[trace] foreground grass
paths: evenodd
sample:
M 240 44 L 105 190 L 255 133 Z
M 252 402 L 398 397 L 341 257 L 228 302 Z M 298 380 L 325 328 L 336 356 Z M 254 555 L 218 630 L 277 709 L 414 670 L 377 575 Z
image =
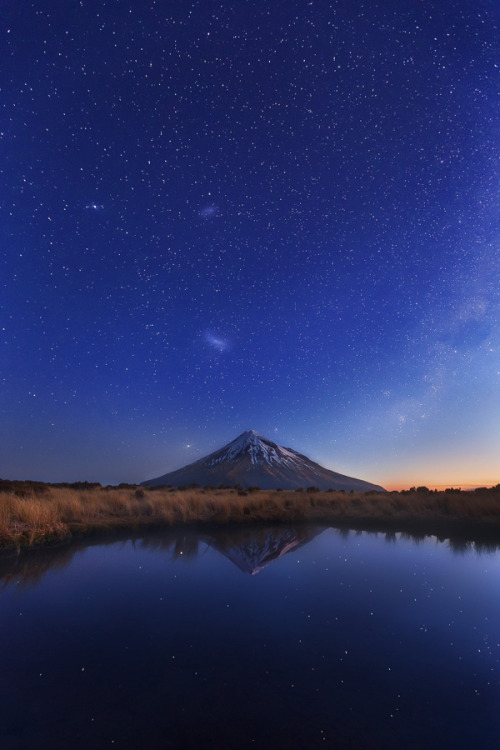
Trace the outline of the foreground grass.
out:
M 446 528 L 468 524 L 481 525 L 500 540 L 500 486 L 467 491 L 449 489 L 443 492 L 433 492 L 423 488 L 395 493 L 349 493 L 332 491 L 320 492 L 313 489 L 302 491 L 277 491 L 204 488 L 147 488 L 132 486 L 104 487 L 82 483 L 66 486 L 0 480 L 0 550 L 62 542 L 75 536 L 117 528 L 138 528 L 144 526 L 186 524 L 268 522 L 323 522 L 333 525 L 344 524 L 376 526 L 380 525 L 406 528 L 410 525 Z

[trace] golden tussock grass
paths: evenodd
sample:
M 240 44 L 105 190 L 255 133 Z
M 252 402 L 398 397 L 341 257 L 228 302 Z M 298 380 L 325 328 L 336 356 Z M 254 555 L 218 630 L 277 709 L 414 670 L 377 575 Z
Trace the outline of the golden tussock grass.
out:
M 182 489 L 137 487 L 133 486 L 109 488 L 94 486 L 82 489 L 77 487 L 3 481 L 0 490 L 0 548 L 27 546 L 50 541 L 61 541 L 75 534 L 121 526 L 136 527 L 142 525 L 165 524 L 272 522 L 322 521 L 327 523 L 420 521 L 457 522 L 478 522 L 498 525 L 500 538 L 500 486 L 468 492 L 450 489 L 443 492 L 433 492 L 423 488 L 395 493 L 360 493 L 305 491 L 238 491 L 234 489 Z

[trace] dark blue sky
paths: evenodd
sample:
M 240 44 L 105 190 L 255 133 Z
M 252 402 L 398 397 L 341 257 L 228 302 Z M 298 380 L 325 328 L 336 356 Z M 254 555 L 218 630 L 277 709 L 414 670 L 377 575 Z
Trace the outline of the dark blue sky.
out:
M 143 2 L 104 0 L 17 2 L 2 3 L 0 164 L 1 322 L 0 477 L 51 480 L 141 481 L 197 459 L 250 427 L 305 453 L 327 467 L 388 486 L 495 483 L 500 480 L 500 268 L 498 206 L 498 21 L 498 5 L 490 0 L 369 2 L 274 0 Z

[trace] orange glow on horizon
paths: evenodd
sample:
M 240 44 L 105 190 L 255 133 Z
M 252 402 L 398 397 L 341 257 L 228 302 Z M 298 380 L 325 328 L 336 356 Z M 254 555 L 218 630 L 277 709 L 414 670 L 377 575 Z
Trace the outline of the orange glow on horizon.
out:
M 431 490 L 436 490 L 441 491 L 450 488 L 469 490 L 479 487 L 494 487 L 499 484 L 499 479 L 494 480 L 489 480 L 482 482 L 478 481 L 474 482 L 461 482 L 457 481 L 445 483 L 437 483 L 422 481 L 412 481 L 407 483 L 395 482 L 382 483 L 382 486 L 388 491 L 398 491 L 407 490 L 413 487 L 417 487 L 424 486 Z

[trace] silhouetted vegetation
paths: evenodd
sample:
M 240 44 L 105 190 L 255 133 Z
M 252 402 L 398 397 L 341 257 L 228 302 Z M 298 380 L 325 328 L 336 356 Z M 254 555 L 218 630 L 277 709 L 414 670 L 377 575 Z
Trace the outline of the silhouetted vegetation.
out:
M 261 490 L 256 487 L 235 489 L 226 485 L 218 488 L 191 486 L 176 488 L 170 486 L 153 487 L 124 484 L 114 487 L 103 487 L 99 484 L 83 482 L 54 485 L 41 483 L 0 480 L 0 549 L 16 548 L 67 541 L 73 536 L 116 528 L 135 528 L 145 526 L 208 523 L 277 522 L 319 522 L 375 528 L 385 523 L 398 530 L 435 528 L 442 531 L 460 525 L 465 529 L 479 524 L 486 528 L 490 537 L 500 539 L 500 484 L 490 488 L 481 487 L 473 491 L 448 488 L 443 492 L 431 491 L 426 486 L 398 492 L 366 492 L 321 491 L 314 487 L 303 490 Z

